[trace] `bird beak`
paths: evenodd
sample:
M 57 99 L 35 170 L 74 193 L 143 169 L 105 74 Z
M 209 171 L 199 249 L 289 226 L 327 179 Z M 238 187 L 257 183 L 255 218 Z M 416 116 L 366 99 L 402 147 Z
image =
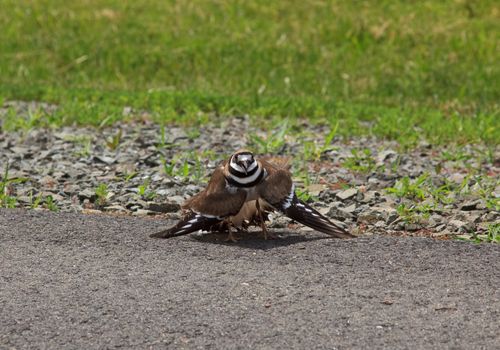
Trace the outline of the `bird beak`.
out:
M 245 174 L 246 176 L 247 174 L 247 169 L 249 165 L 250 162 L 248 161 L 244 161 L 242 164 Z

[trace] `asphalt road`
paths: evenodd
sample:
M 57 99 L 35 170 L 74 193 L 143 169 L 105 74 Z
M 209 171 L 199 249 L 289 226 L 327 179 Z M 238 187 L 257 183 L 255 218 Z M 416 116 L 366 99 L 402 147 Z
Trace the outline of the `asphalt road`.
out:
M 422 238 L 368 237 L 352 240 L 334 240 L 315 233 L 304 235 L 285 233 L 281 239 L 266 241 L 249 235 L 236 244 L 225 244 L 219 235 L 190 236 L 164 240 L 149 239 L 148 234 L 165 227 L 165 221 L 127 217 L 94 216 L 0 209 L 0 348 L 74 349 L 119 348 L 199 348 L 304 349 L 308 348 L 349 349 L 492 349 L 500 347 L 500 246 L 434 240 Z

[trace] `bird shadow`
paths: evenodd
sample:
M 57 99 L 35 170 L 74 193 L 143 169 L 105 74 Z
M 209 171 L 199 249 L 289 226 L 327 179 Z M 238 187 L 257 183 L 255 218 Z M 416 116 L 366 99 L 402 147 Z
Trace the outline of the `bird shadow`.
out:
M 265 250 L 288 246 L 305 242 L 327 239 L 332 239 L 328 236 L 308 236 L 290 231 L 282 231 L 278 232 L 273 232 L 277 237 L 265 240 L 260 232 L 236 233 L 237 242 L 227 241 L 227 233 L 213 232 L 191 237 L 195 240 L 206 243 L 231 246 L 236 246 L 249 249 L 254 249 Z

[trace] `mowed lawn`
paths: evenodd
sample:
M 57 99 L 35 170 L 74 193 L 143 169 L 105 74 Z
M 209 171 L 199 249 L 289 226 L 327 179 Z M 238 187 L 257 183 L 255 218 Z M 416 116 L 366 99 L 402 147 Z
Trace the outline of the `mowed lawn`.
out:
M 0 21 L 0 102 L 11 100 L 38 100 L 60 105 L 55 114 L 36 118 L 34 124 L 58 125 L 72 123 L 103 125 L 125 118 L 134 118 L 136 114 L 124 116 L 123 107 L 149 111 L 156 121 L 195 124 L 226 116 L 248 114 L 257 122 L 267 122 L 271 126 L 286 118 L 292 123 L 301 118 L 338 125 L 338 132 L 347 136 L 370 134 L 410 143 L 422 137 L 434 143 L 461 143 L 480 142 L 497 146 L 500 139 L 500 47 L 500 4 L 494 0 L 412 1 L 241 1 L 87 0 L 73 1 L 51 0 L 1 0 Z M 10 112 L 11 121 L 3 127 L 16 127 L 15 114 Z

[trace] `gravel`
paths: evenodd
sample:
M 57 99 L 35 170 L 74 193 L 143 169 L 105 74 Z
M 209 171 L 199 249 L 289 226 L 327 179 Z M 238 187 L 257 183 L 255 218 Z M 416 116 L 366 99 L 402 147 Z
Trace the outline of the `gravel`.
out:
M 181 202 L 204 188 L 207 177 L 219 163 L 235 150 L 252 145 L 251 135 L 265 137 L 268 133 L 253 125 L 248 117 L 235 117 L 216 123 L 210 123 L 197 128 L 166 126 L 163 134 L 160 126 L 147 120 L 139 122 L 125 122 L 101 129 L 85 127 L 40 128 L 0 133 L 0 170 L 3 175 L 7 167 L 9 172 L 5 193 L 14 199 L 9 205 L 13 207 L 70 212 L 124 214 L 140 216 L 161 216 L 168 219 L 179 218 Z M 315 162 L 302 160 L 305 144 L 322 145 L 322 138 L 329 130 L 322 126 L 303 125 L 302 136 L 287 135 L 284 143 L 279 147 L 280 153 L 291 157 L 295 169 L 308 168 L 309 184 L 295 172 L 298 187 L 309 191 L 317 208 L 335 220 L 341 221 L 355 234 L 392 234 L 444 236 L 474 232 L 485 233 L 490 225 L 499 223 L 500 171 L 500 148 L 475 145 L 465 145 L 451 148 L 435 147 L 423 142 L 410 151 L 403 151 L 396 142 L 364 137 L 347 140 L 336 137 L 329 148 Z M 432 185 L 433 195 L 420 199 L 397 196 L 388 192 L 387 188 L 400 186 L 406 176 L 412 181 L 427 173 L 426 183 Z M 20 115 L 37 106 L 52 114 L 54 106 L 20 102 L 8 102 L 0 110 L 0 126 L 3 115 L 10 109 L 15 109 Z M 274 215 L 271 227 L 282 227 L 289 223 Z M 453 186 L 453 191 L 438 192 L 447 187 Z M 99 186 L 104 186 L 104 191 L 98 192 Z

